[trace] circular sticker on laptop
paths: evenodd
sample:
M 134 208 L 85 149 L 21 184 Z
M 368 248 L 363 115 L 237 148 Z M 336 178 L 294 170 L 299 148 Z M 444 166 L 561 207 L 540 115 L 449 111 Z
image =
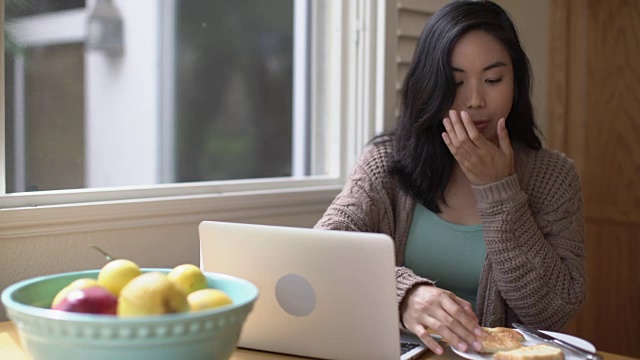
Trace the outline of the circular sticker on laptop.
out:
M 311 285 L 304 277 L 296 274 L 286 274 L 279 279 L 276 284 L 275 291 L 276 298 L 281 308 L 286 312 L 294 316 L 307 316 L 313 311 L 316 305 L 316 296 L 314 288 Z

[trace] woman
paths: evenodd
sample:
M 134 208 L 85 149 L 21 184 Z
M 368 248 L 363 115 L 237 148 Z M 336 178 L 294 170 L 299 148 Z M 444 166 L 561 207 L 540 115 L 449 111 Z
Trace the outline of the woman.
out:
M 585 297 L 584 218 L 579 178 L 571 161 L 562 154 L 543 148 L 537 134 L 530 97 L 530 66 L 512 22 L 504 10 L 490 1 L 459 1 L 448 4 L 432 16 L 422 33 L 402 90 L 402 116 L 393 134 L 378 137 L 368 146 L 354 168 L 345 186 L 315 228 L 387 233 L 395 240 L 397 295 L 402 325 L 419 336 L 431 350 L 439 354 L 443 351 L 439 344 L 428 336 L 427 329 L 435 331 L 460 350 L 479 349 L 480 326 L 511 326 L 511 322 L 521 322 L 540 329 L 559 330 L 575 314 Z

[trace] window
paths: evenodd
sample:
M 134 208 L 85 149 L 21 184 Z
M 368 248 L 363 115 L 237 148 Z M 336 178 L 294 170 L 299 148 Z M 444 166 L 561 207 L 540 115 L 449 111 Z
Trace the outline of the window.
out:
M 346 2 L 335 0 L 191 0 L 103 0 L 85 1 L 57 0 L 5 0 L 5 68 L 4 179 L 2 207 L 40 206 L 233 192 L 339 186 L 359 149 L 382 126 L 371 110 L 375 81 L 375 17 L 377 4 L 366 1 Z M 96 28 L 98 34 L 116 34 L 95 45 Z M 110 33 L 112 24 L 121 24 L 121 32 Z

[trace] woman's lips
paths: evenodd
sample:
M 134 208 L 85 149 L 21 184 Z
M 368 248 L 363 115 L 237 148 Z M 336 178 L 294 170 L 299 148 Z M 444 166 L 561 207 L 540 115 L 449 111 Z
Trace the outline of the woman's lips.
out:
M 473 122 L 475 126 L 479 131 L 483 131 L 484 130 L 488 127 L 489 123 L 489 120 L 478 120 L 480 121 L 475 121 Z

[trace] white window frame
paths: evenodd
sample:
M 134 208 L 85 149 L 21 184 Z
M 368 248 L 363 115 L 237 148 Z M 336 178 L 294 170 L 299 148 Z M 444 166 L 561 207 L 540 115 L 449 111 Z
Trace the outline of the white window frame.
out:
M 367 141 L 385 128 L 385 114 L 393 103 L 384 97 L 385 73 L 389 66 L 385 61 L 385 20 L 388 8 L 386 0 L 322 0 L 331 2 L 331 23 L 328 27 L 329 41 L 340 50 L 331 53 L 327 66 L 331 67 L 330 91 L 326 91 L 327 97 L 319 100 L 328 103 L 327 113 L 311 113 L 316 116 L 338 119 L 330 123 L 341 136 L 332 137 L 328 153 L 332 166 L 328 175 L 309 178 L 278 178 L 172 184 L 105 189 L 83 189 L 5 194 L 0 194 L 0 238 L 9 237 L 117 228 L 134 224 L 138 226 L 200 220 L 204 217 L 222 219 L 241 213 L 246 217 L 263 214 L 275 215 L 289 211 L 293 208 L 322 210 L 341 189 L 351 168 Z M 0 137 L 5 138 L 4 115 L 4 57 L 1 58 L 0 82 Z M 5 149 L 3 145 L 0 149 L 0 192 L 5 193 Z M 0 50 L 4 50 L 4 23 L 0 28 Z M 4 0 L 0 0 L 0 22 L 4 19 Z

